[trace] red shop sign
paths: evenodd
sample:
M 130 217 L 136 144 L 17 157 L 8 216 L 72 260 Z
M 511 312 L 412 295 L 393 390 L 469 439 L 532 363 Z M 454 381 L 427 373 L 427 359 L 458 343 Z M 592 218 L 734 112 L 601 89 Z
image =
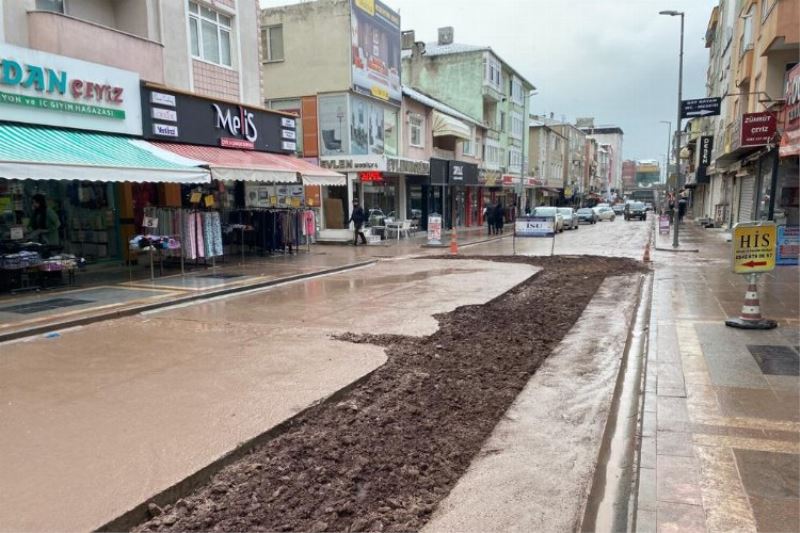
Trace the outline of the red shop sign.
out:
M 381 172 L 375 171 L 367 171 L 365 172 L 360 172 L 359 177 L 361 182 L 378 182 L 383 181 L 383 177 Z
M 768 145 L 775 135 L 776 131 L 776 118 L 774 114 L 770 112 L 761 112 L 757 113 L 747 113 L 742 116 L 741 137 L 741 147 L 755 147 Z

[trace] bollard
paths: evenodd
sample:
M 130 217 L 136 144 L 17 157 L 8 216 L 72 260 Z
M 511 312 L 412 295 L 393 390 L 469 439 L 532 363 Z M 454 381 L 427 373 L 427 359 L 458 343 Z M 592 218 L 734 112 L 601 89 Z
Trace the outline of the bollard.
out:
M 748 285 L 743 306 L 739 317 L 725 321 L 726 326 L 743 329 L 772 329 L 777 327 L 777 321 L 762 318 L 760 308 L 757 285 L 757 274 L 749 274 Z
M 450 252 L 453 256 L 458 254 L 458 246 L 456 236 L 456 230 L 457 229 L 453 228 L 451 234 L 450 248 Z
M 644 252 L 642 261 L 645 262 L 651 262 L 650 252 L 651 240 L 649 236 L 648 239 Z

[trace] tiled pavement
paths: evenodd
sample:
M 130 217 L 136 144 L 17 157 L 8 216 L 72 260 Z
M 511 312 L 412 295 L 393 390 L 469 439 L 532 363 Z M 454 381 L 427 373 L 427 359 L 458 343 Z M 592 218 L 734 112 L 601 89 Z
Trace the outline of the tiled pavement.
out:
M 738 316 L 747 286 L 744 279 L 729 272 L 729 246 L 720 230 L 703 230 L 687 225 L 682 242 L 688 248 L 698 248 L 700 253 L 655 252 L 655 275 L 642 428 L 636 520 L 636 531 L 749 531 L 800 532 L 800 379 L 798 375 L 799 316 L 798 303 L 798 267 L 781 267 L 760 279 L 759 288 L 763 316 L 779 321 L 778 329 L 770 331 L 738 331 L 724 326 L 725 318 Z

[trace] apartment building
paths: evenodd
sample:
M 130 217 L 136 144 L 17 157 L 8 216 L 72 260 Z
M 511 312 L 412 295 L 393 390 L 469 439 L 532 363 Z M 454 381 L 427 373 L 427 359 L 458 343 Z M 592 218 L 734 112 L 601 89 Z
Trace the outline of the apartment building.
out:
M 557 205 L 562 196 L 564 187 L 565 163 L 569 157 L 569 139 L 553 127 L 547 124 L 547 121 L 534 117 L 530 122 L 529 142 L 530 148 L 530 172 L 535 180 L 536 187 L 529 190 L 529 205 Z
M 258 40 L 257 0 L 0 0 L 0 42 L 92 62 L 138 73 L 142 80 L 195 94 L 253 105 L 261 105 L 259 77 L 260 63 Z
M 482 146 L 476 148 L 483 153 L 480 181 L 485 190 L 482 194 L 493 201 L 499 198 L 505 204 L 525 208 L 517 199 L 524 201 L 523 189 L 534 186 L 530 177 L 522 171 L 529 166 L 526 161 L 529 130 L 525 125 L 529 112 L 529 94 L 535 87 L 518 71 L 500 57 L 496 51 L 487 46 L 458 43 L 454 39 L 454 28 L 439 28 L 437 41 L 416 43 L 414 34 L 409 33 L 407 45 L 403 51 L 402 72 L 404 83 L 436 98 L 485 126 L 486 134 Z
M 604 191 L 609 199 L 613 193 L 621 196 L 622 188 L 622 177 L 623 143 L 624 132 L 620 127 L 613 125 L 594 125 L 594 119 L 579 119 L 576 124 L 586 135 L 589 138 L 596 140 L 598 144 L 605 147 L 605 152 L 608 157 L 608 173 L 607 180 L 604 181 Z M 605 178 L 605 174 L 601 175 Z
M 797 132 L 799 124 L 797 106 L 798 61 L 800 52 L 800 0 L 723 0 L 711 11 L 705 39 L 709 54 L 706 94 L 722 98 L 721 116 L 702 122 L 698 128 L 702 134 L 683 140 L 696 160 L 701 151 L 698 146 L 701 137 L 712 135 L 712 160 L 707 170 L 707 182 L 697 181 L 695 215 L 713 220 L 719 225 L 730 226 L 740 221 L 773 219 L 778 223 L 798 224 L 798 152 Z

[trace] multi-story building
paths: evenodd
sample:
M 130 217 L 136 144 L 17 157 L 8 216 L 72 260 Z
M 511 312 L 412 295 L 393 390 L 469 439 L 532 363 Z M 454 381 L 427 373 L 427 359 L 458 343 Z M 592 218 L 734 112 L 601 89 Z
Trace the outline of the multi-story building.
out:
M 583 184 L 584 182 L 584 199 L 592 198 L 597 199 L 599 195 L 600 188 L 598 178 L 598 153 L 599 147 L 597 141 L 588 137 L 585 139 L 584 154 L 584 158 L 585 162 Z M 584 204 L 583 200 L 581 203 Z
M 622 173 L 623 191 L 629 191 L 636 188 L 636 168 L 637 164 L 636 161 L 630 160 L 625 160 L 622 164 Z
M 796 66 L 800 57 L 800 0 L 759 0 L 747 1 L 723 0 L 712 10 L 706 34 L 706 45 L 709 50 L 707 95 L 722 98 L 721 116 L 701 124 L 700 133 L 688 141 L 697 143 L 703 135 L 713 134 L 712 161 L 708 168 L 708 185 L 698 188 L 695 215 L 710 218 L 727 227 L 741 221 L 766 219 L 771 216 L 780 223 L 798 224 L 798 170 L 797 149 L 788 148 L 799 121 L 792 119 L 792 87 L 797 77 Z M 782 141 L 788 147 L 782 151 L 777 147 Z
M 351 237 L 344 225 L 352 199 L 368 202 L 365 208 L 397 213 L 402 217 L 434 212 L 444 215 L 445 224 L 478 224 L 479 220 L 472 216 L 481 196 L 471 187 L 463 188 L 456 180 L 448 181 L 449 167 L 469 168 L 481 154 L 476 143 L 483 138 L 481 121 L 424 90 L 403 90 L 401 83 L 401 36 L 399 15 L 382 2 L 351 2 L 346 0 L 312 2 L 266 9 L 261 12 L 263 55 L 263 94 L 269 108 L 294 111 L 301 117 L 302 141 L 300 148 L 304 158 L 319 158 L 321 165 L 347 174 L 346 186 L 342 187 L 329 183 L 322 183 L 323 228 L 320 237 L 332 240 L 343 240 Z M 422 99 L 431 104 L 420 108 Z
M 456 43 L 453 38 L 453 28 L 440 28 L 438 41 L 409 45 L 414 39 L 412 34 L 408 35 L 409 46 L 403 52 L 402 71 L 404 83 L 442 101 L 486 127 L 486 135 L 481 146 L 475 148 L 483 153 L 483 162 L 480 170 L 481 194 L 485 201 L 495 201 L 499 196 L 505 205 L 518 205 L 517 198 L 525 186 L 531 186 L 529 178 L 523 174 L 529 133 L 525 123 L 529 108 L 529 94 L 535 87 L 519 72 L 506 62 L 491 47 Z
M 606 192 L 609 196 L 622 190 L 622 160 L 623 140 L 624 132 L 620 127 L 612 125 L 603 125 L 595 126 L 593 119 L 584 119 L 578 121 L 578 127 L 590 138 L 597 140 L 598 144 L 602 145 L 606 145 L 606 149 L 609 159 L 608 163 L 609 167 L 609 179 L 607 183 L 608 189 Z
M 565 162 L 568 158 L 569 148 L 568 139 L 545 121 L 534 117 L 530 123 L 530 173 L 533 177 L 536 187 L 528 191 L 529 197 L 528 201 L 529 205 L 547 205 L 556 204 L 560 198 L 564 187 Z

